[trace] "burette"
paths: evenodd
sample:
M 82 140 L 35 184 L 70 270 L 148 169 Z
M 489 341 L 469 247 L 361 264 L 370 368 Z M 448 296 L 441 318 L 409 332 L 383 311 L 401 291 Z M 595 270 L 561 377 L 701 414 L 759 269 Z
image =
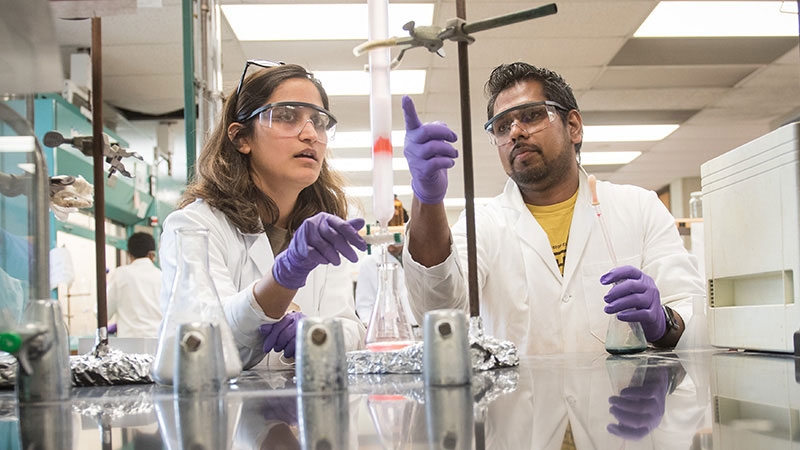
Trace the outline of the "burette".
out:
M 388 225 L 394 213 L 393 180 L 391 129 L 392 124 L 390 78 L 391 52 L 389 47 L 380 47 L 369 51 L 369 71 L 371 80 L 370 103 L 370 112 L 373 172 L 373 213 L 379 225 L 379 234 L 388 234 Z M 388 0 L 368 0 L 369 30 L 369 40 L 383 40 L 388 38 Z M 383 263 L 387 262 L 386 244 L 381 244 Z

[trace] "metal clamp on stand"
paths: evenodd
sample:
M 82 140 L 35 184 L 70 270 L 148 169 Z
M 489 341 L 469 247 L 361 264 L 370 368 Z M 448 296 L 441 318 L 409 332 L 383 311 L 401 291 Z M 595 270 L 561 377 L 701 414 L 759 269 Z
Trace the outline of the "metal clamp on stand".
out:
M 175 370 L 173 386 L 175 395 L 212 394 L 218 393 L 225 386 L 226 374 L 222 344 L 219 328 L 209 323 L 186 323 L 179 325 L 175 340 L 175 357 L 174 364 Z
M 300 321 L 296 339 L 296 375 L 298 390 L 302 392 L 335 392 L 347 390 L 347 366 L 342 325 L 339 319 L 330 318 L 324 319 L 313 317 L 306 317 Z
M 434 310 L 425 314 L 423 329 L 424 334 L 423 355 L 423 374 L 425 386 L 455 386 L 471 384 L 472 366 L 469 351 L 468 332 L 469 328 L 466 314 L 459 310 Z

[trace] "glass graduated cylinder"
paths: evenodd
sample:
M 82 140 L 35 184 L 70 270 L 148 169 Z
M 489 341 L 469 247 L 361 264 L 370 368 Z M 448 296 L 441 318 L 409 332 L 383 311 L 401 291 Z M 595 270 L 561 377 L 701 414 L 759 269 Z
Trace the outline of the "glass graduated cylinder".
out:
M 384 259 L 378 266 L 378 285 L 377 298 L 372 311 L 367 332 L 366 345 L 369 350 L 376 351 L 386 351 L 400 349 L 414 343 L 414 338 L 410 323 L 401 303 L 398 293 L 398 263 L 389 262 Z

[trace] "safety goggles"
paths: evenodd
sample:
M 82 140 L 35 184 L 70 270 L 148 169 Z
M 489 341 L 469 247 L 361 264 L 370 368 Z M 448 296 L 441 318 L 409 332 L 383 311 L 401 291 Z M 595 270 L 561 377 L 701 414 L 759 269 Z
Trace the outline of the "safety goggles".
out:
M 524 104 L 513 107 L 501 112 L 490 119 L 484 126 L 490 141 L 494 145 L 499 146 L 503 146 L 507 144 L 511 141 L 511 130 L 515 126 L 527 134 L 531 134 L 536 133 L 548 127 L 555 119 L 557 115 L 556 108 L 565 111 L 569 110 L 555 101 L 539 101 Z
M 240 122 L 244 122 L 258 116 L 259 124 L 270 129 L 279 136 L 284 137 L 299 136 L 309 122 L 317 135 L 317 142 L 326 143 L 334 139 L 337 121 L 331 113 L 323 108 L 311 103 L 286 101 L 266 104 L 258 108 Z
M 237 99 L 240 92 L 248 69 L 250 65 L 255 65 L 264 68 L 276 67 L 281 65 L 285 65 L 285 63 L 281 61 L 274 61 L 258 59 L 252 59 L 247 61 L 240 79 L 239 83 L 237 87 L 236 93 Z

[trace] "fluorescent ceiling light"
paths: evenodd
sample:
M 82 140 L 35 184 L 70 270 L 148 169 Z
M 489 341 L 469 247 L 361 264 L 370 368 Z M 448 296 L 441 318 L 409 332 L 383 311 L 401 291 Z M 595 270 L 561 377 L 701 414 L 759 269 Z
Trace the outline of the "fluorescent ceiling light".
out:
M 614 165 L 627 164 L 629 163 L 641 155 L 641 152 L 635 151 L 628 151 L 624 152 L 580 152 L 582 166 L 583 165 Z
M 333 40 L 366 40 L 368 36 L 368 20 L 367 3 L 361 4 L 237 4 L 221 5 L 222 9 L 238 40 L 243 41 Z M 401 26 L 412 20 L 421 25 L 432 24 L 434 4 L 430 3 L 398 3 L 389 5 L 389 18 L 388 29 L 389 35 L 409 35 Z
M 35 150 L 35 141 L 33 136 L 0 136 L 0 152 L 31 152 Z
M 368 172 L 372 171 L 373 166 L 371 158 L 337 158 L 333 157 L 328 159 L 328 162 L 333 169 L 340 172 Z M 405 158 L 392 158 L 392 167 L 394 171 L 409 171 L 409 167 Z
M 783 2 L 777 1 L 661 1 L 634 34 L 634 37 L 721 37 L 744 36 L 798 36 L 798 19 L 796 15 L 780 11 Z
M 680 127 L 675 124 L 666 124 L 664 125 L 612 125 L 584 126 L 584 135 L 583 142 L 621 142 L 644 141 L 657 141 L 665 138 Z
M 337 131 L 334 140 L 329 142 L 328 147 L 331 148 L 372 148 L 372 135 L 371 131 L 351 131 L 347 132 L 341 131 Z M 405 130 L 392 130 L 391 137 L 393 147 L 400 147 L 403 145 L 405 136 Z
M 372 186 L 345 186 L 344 189 L 347 196 L 354 197 L 373 197 L 373 190 Z M 409 195 L 414 194 L 410 185 L 394 185 L 393 188 L 393 194 L 400 196 L 405 195 Z
M 464 208 L 466 204 L 465 198 L 444 198 L 443 201 L 445 208 Z M 488 203 L 493 198 L 489 197 L 475 197 L 474 200 L 474 204 L 479 205 L 483 205 Z
M 371 84 L 369 73 L 364 71 L 314 71 L 314 76 L 320 80 L 329 96 L 356 95 L 362 96 L 370 94 Z M 424 92 L 426 74 L 426 70 L 399 70 L 390 72 L 390 83 L 392 95 L 415 94 L 420 94 Z
M 33 163 L 19 163 L 21 164 L 17 164 L 18 168 L 25 172 L 29 174 L 35 174 L 35 164 Z

